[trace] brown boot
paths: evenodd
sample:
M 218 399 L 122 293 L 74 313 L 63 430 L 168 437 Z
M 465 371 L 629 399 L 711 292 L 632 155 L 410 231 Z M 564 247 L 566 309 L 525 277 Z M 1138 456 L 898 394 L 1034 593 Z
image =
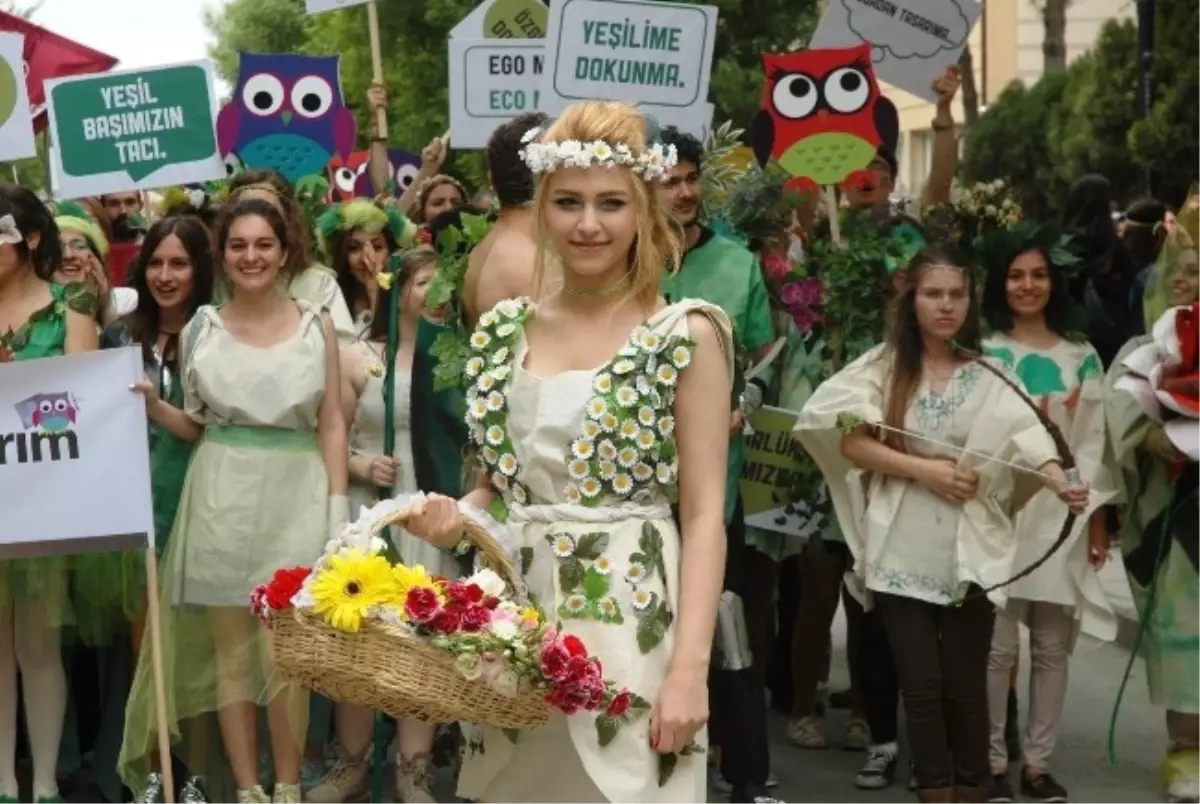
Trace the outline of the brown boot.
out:
M 953 790 L 954 795 L 953 802 L 985 802 L 989 801 L 986 788 L 973 786 L 955 786 Z
M 397 757 L 395 776 L 395 801 L 411 804 L 436 804 L 437 800 L 431 792 L 432 772 L 429 754 L 421 754 L 408 759 Z
M 946 787 L 944 788 L 919 788 L 915 791 L 919 802 L 932 802 L 943 803 L 956 802 L 955 795 L 956 788 Z

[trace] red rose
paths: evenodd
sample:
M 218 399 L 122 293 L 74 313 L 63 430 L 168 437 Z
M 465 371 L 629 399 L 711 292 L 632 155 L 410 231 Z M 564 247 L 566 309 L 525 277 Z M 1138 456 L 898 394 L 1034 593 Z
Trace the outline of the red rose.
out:
M 469 605 L 462 611 L 462 630 L 469 632 L 477 632 L 481 630 L 489 624 L 491 620 L 491 611 L 478 605 Z
M 579 656 L 572 656 L 567 662 L 565 683 L 573 687 L 578 687 L 584 685 L 587 681 L 589 677 L 589 663 L 586 658 Z
M 561 682 L 567 678 L 567 665 L 570 657 L 565 649 L 560 645 L 553 643 L 548 643 L 542 648 L 539 658 L 539 666 L 543 676 L 552 682 Z
M 586 657 L 587 650 L 583 642 L 577 637 L 573 635 L 566 635 L 562 641 L 563 645 L 571 657 Z
M 442 635 L 450 635 L 458 632 L 463 621 L 457 611 L 450 609 L 443 609 L 434 616 L 430 626 Z
M 433 590 L 425 587 L 418 587 L 409 590 L 405 602 L 405 613 L 411 621 L 420 624 L 427 624 L 432 621 L 441 609 L 437 595 Z
M 447 593 L 451 600 L 458 603 L 479 603 L 483 598 L 483 593 L 481 588 L 475 584 L 469 584 L 453 583 L 448 586 Z
M 306 567 L 296 567 L 289 569 L 281 569 L 276 572 L 271 582 L 267 585 L 265 595 L 267 603 L 272 609 L 279 610 L 290 608 L 292 599 L 299 591 L 312 569 Z

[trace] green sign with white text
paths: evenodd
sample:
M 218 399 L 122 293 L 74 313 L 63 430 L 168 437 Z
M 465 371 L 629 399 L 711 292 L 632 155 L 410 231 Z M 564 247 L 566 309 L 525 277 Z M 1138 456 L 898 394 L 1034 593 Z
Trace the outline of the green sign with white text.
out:
M 65 198 L 212 180 L 225 174 L 215 135 L 211 72 L 207 61 L 140 70 L 75 77 L 46 82 L 50 118 L 57 155 L 54 161 L 56 196 Z

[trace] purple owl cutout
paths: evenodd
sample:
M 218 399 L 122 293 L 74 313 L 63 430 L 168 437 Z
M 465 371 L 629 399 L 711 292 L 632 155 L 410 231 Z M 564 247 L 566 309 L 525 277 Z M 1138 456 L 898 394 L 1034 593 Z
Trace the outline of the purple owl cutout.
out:
M 328 162 L 335 154 L 346 159 L 355 148 L 357 125 L 352 112 L 345 105 L 341 87 L 338 56 L 310 56 L 291 54 L 256 54 L 243 51 L 240 55 L 238 80 L 231 101 L 221 108 L 217 120 L 218 146 L 228 166 L 250 169 L 270 169 L 278 171 L 293 183 L 306 176 L 324 174 Z

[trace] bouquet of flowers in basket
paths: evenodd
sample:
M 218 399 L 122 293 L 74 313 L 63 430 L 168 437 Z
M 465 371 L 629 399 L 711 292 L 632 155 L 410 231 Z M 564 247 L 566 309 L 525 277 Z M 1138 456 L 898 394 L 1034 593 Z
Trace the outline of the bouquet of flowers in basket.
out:
M 373 534 L 371 524 L 403 507 L 394 499 L 376 505 L 330 543 L 316 566 L 278 570 L 270 583 L 254 588 L 250 598 L 251 610 L 266 622 L 283 612 L 298 608 L 318 617 L 334 630 L 357 635 L 373 622 L 385 624 L 453 656 L 453 667 L 464 680 L 484 684 L 503 697 L 514 698 L 529 686 L 543 694 L 546 704 L 566 714 L 600 710 L 613 717 L 624 715 L 634 696 L 604 679 L 601 663 L 577 637 L 558 631 L 537 607 L 520 600 L 521 592 L 492 570 L 484 567 L 465 579 L 452 579 L 430 575 L 422 565 L 411 566 L 389 560 L 384 540 Z M 482 511 L 464 511 L 465 517 L 488 521 L 490 529 L 498 526 Z
M 1024 218 L 1020 202 L 1015 193 L 1003 180 L 998 179 L 990 182 L 979 182 L 969 186 L 954 188 L 951 202 L 936 205 L 925 212 L 924 221 L 926 230 L 937 234 L 937 239 L 943 242 L 950 242 L 962 249 L 972 249 L 979 238 L 997 230 L 1012 230 Z

